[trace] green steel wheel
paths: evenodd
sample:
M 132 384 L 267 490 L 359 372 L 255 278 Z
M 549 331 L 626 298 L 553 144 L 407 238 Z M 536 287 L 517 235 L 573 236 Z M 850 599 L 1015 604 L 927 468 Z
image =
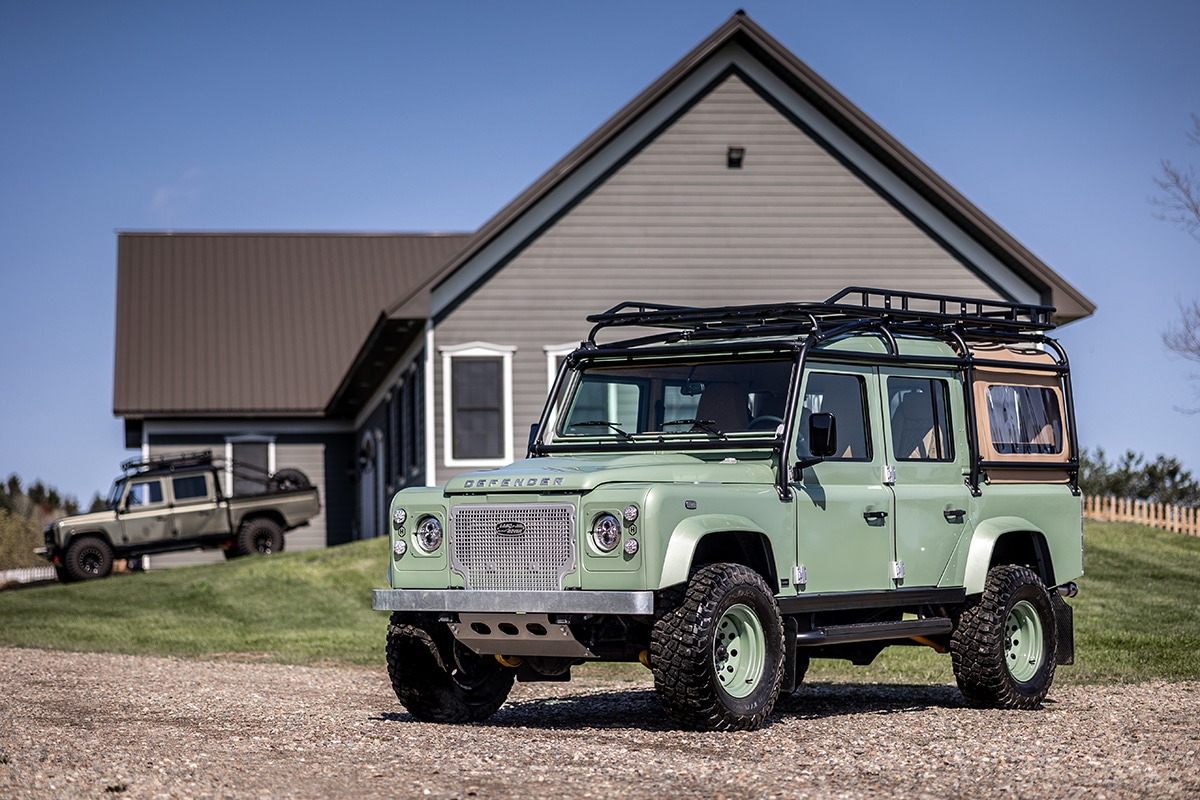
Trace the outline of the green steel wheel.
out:
M 661 607 L 651 635 L 650 664 L 658 696 L 667 715 L 682 727 L 699 730 L 750 730 L 762 724 L 772 712 L 781 686 L 784 661 L 783 622 L 774 597 L 763 578 L 756 571 L 737 563 L 709 564 L 695 571 L 680 601 Z
M 1034 607 L 1029 601 L 1021 600 L 1009 611 L 1005 624 L 1005 662 L 1013 679 L 1021 683 L 1028 683 L 1035 677 L 1044 659 L 1044 635 L 1040 620 Z
M 1057 630 L 1052 602 L 1048 591 L 1036 573 L 1023 566 L 1001 565 L 990 569 L 982 596 L 962 612 L 951 639 L 951 651 L 954 671 L 959 688 L 970 705 L 986 708 L 1031 709 L 1039 707 L 1052 685 L 1057 659 Z
M 727 609 L 717 624 L 717 632 L 712 653 L 713 669 L 719 683 L 730 696 L 738 698 L 746 697 L 756 689 L 763 678 L 764 666 L 766 659 L 765 634 L 756 614 L 750 607 L 739 603 Z

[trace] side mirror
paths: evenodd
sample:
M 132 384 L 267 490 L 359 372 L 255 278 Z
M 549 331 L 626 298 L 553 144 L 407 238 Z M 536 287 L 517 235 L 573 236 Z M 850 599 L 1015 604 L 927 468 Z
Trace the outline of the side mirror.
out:
M 809 451 L 813 457 L 826 458 L 834 455 L 837 450 L 837 443 L 836 420 L 832 413 L 814 413 L 809 417 L 808 444 Z
M 531 454 L 538 437 L 539 431 L 539 423 L 533 423 L 530 427 L 529 435 L 527 445 L 527 456 Z

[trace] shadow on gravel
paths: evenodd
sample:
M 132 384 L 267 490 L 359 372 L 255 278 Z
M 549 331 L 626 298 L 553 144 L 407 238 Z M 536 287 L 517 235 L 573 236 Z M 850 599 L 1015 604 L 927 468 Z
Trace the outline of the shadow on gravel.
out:
M 605 692 L 582 692 L 578 694 L 509 702 L 481 725 L 494 728 L 573 729 L 633 729 L 651 731 L 669 731 L 679 729 L 665 716 L 654 690 L 628 690 Z M 965 704 L 957 687 L 947 686 L 836 683 L 832 684 L 805 684 L 792 696 L 781 698 L 767 724 L 795 720 L 812 720 L 860 714 L 884 715 L 918 713 L 934 708 L 964 708 Z M 408 723 L 416 722 L 416 718 L 406 713 L 385 712 L 373 718 L 380 721 Z

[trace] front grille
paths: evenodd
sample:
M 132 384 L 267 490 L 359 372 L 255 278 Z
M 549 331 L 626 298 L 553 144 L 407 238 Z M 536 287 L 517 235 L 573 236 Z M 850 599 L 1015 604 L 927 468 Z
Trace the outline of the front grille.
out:
M 562 589 L 562 578 L 576 568 L 575 525 L 575 507 L 571 504 L 512 504 L 508 505 L 464 505 L 453 507 L 450 516 L 450 557 L 452 569 L 463 577 L 466 589 L 487 590 L 530 590 L 541 591 Z

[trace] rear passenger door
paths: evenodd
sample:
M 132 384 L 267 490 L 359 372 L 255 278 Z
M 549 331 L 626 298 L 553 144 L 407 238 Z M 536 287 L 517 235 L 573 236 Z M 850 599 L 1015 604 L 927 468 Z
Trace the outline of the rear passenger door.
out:
M 174 476 L 170 479 L 173 498 L 173 522 L 174 536 L 179 539 L 193 539 L 223 532 L 223 517 L 219 515 L 215 499 L 212 473 L 200 473 L 202 474 Z
M 884 367 L 879 372 L 886 431 L 887 464 L 894 470 L 895 518 L 895 559 L 903 564 L 904 578 L 896 582 L 898 587 L 937 586 L 967 525 L 972 497 L 966 482 L 969 461 L 962 389 L 955 374 L 947 371 Z

